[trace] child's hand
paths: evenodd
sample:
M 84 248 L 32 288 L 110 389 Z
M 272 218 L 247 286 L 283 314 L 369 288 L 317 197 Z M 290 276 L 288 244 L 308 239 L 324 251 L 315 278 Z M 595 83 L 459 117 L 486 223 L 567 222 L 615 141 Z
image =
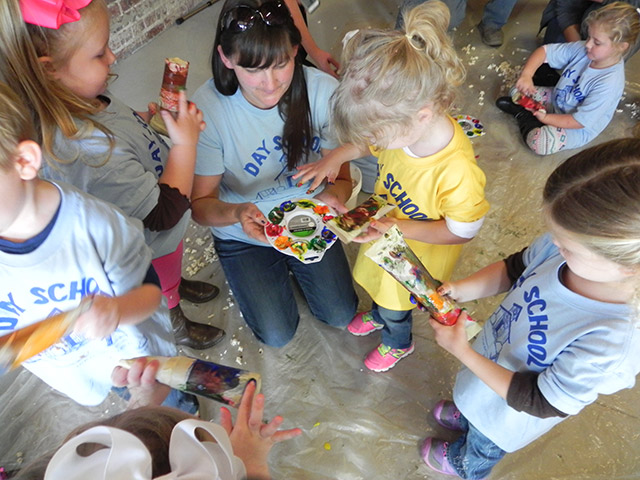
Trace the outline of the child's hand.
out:
M 547 114 L 546 110 L 542 109 L 535 111 L 532 112 L 535 117 L 541 122 L 546 124 L 545 119 L 547 115 Z
M 470 348 L 465 328 L 468 315 L 463 311 L 460 315 L 455 324 L 451 326 L 442 325 L 434 319 L 430 317 L 429 322 L 434 330 L 435 334 L 435 339 L 438 344 L 457 358 L 460 358 L 466 350 Z
M 130 370 L 117 365 L 112 372 L 111 379 L 114 386 L 119 387 L 127 387 L 131 395 L 128 407 L 129 409 L 145 406 L 154 406 L 161 405 L 169 393 L 171 388 L 156 381 L 157 373 L 160 365 L 157 360 L 148 361 L 146 357 L 137 358 Z
M 349 209 L 339 200 L 337 196 L 324 190 L 322 192 L 314 196 L 314 198 L 324 203 L 330 207 L 339 214 L 346 213 Z
M 457 301 L 458 297 L 458 293 L 456 288 L 457 286 L 455 282 L 443 282 L 437 290 L 437 293 L 443 296 L 447 296 L 452 299 Z
M 238 204 L 238 220 L 241 225 L 244 232 L 250 237 L 265 243 L 268 243 L 264 232 L 264 226 L 266 225 L 267 221 L 264 215 L 254 203 L 245 203 L 243 204 Z
M 106 337 L 115 331 L 119 325 L 121 320 L 121 314 L 119 310 L 118 303 L 114 298 L 101 295 L 94 295 L 91 306 L 86 312 L 79 316 L 74 326 L 73 331 L 87 338 L 102 338 Z
M 203 114 L 193 102 L 187 102 L 185 91 L 179 92 L 179 112 L 175 120 L 169 111 L 163 110 L 160 112 L 167 128 L 168 133 L 173 145 L 196 146 L 199 138 L 200 132 L 204 130 L 206 126 L 203 120 Z
M 226 407 L 221 408 L 220 424 L 229 434 L 234 454 L 242 460 L 247 470 L 247 477 L 253 479 L 270 478 L 267 461 L 268 453 L 275 444 L 295 437 L 302 433 L 301 429 L 278 430 L 283 421 L 282 416 L 277 416 L 267 423 L 263 423 L 264 395 L 255 395 L 256 386 L 255 382 L 250 382 L 245 389 L 238 411 L 235 425 L 233 425 L 230 411 Z
M 322 158 L 321 160 L 296 167 L 300 171 L 291 177 L 298 180 L 297 186 L 300 186 L 309 181 L 313 180 L 307 192 L 309 194 L 313 193 L 321 184 L 325 177 L 329 183 L 334 183 L 339 173 L 342 163 L 338 163 L 332 160 L 334 157 L 329 153 Z
M 534 87 L 532 76 L 524 74 L 521 74 L 517 81 L 515 86 L 517 90 L 526 95 L 530 96 L 536 93 L 535 85 Z
M 158 110 L 158 106 L 156 102 L 152 102 L 148 103 L 148 110 L 145 112 L 141 111 L 135 112 L 148 124 L 153 116 Z
M 388 217 L 384 217 L 377 220 L 373 219 L 370 221 L 367 230 L 362 233 L 353 239 L 354 242 L 359 243 L 365 243 L 371 241 L 376 240 L 382 236 L 389 228 L 396 224 L 396 220 Z

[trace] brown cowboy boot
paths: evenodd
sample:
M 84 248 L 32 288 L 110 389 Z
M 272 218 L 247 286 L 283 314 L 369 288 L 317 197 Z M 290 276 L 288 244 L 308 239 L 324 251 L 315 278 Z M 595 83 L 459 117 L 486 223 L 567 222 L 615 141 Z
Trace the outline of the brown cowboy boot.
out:
M 179 305 L 170 309 L 170 317 L 176 344 L 200 350 L 209 348 L 221 341 L 225 335 L 225 331 L 217 327 L 198 323 L 192 321 L 187 318 Z
M 179 286 L 178 293 L 182 299 L 198 304 L 207 302 L 217 297 L 220 291 L 218 287 L 212 284 L 200 281 L 185 280 L 183 277 Z

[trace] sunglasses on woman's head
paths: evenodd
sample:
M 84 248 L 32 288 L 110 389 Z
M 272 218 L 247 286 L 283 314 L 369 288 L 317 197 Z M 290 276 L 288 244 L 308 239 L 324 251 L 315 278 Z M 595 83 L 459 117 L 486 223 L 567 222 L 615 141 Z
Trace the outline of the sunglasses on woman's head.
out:
M 246 5 L 241 5 L 233 8 L 225 14 L 222 23 L 221 31 L 229 30 L 235 33 L 247 31 L 253 27 L 257 19 L 259 19 L 268 26 L 281 26 L 290 21 L 290 13 L 287 7 L 280 1 L 274 1 L 265 3 L 256 9 Z

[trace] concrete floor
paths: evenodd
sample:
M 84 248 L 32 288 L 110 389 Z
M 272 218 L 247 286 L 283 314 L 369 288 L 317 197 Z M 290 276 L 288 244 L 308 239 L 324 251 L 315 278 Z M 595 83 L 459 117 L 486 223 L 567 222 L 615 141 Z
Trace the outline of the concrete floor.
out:
M 186 276 L 215 282 L 223 287 L 220 298 L 203 306 L 183 305 L 190 316 L 226 328 L 227 340 L 200 355 L 207 359 L 260 372 L 267 401 L 266 416 L 281 414 L 286 418 L 285 427 L 301 426 L 304 435 L 275 447 L 270 460 L 274 478 L 297 480 L 341 479 L 447 479 L 427 469 L 417 453 L 423 437 L 436 434 L 451 439 L 431 418 L 431 408 L 440 398 L 449 397 L 458 363 L 436 345 L 424 314 L 416 315 L 414 331 L 417 351 L 386 374 L 366 372 L 361 362 L 365 354 L 380 341 L 375 335 L 361 339 L 327 327 L 314 320 L 301 300 L 302 320 L 294 341 L 280 350 L 259 345 L 245 325 L 226 286 L 206 229 L 192 225 L 187 235 L 184 267 Z M 470 2 L 466 19 L 454 34 L 456 46 L 468 69 L 468 79 L 454 112 L 479 117 L 487 134 L 473 140 L 479 163 L 487 175 L 487 196 L 493 207 L 479 236 L 464 247 L 455 277 L 462 277 L 528 244 L 542 229 L 539 206 L 541 186 L 548 175 L 570 152 L 542 159 L 527 151 L 518 136 L 515 122 L 492 104 L 517 79 L 517 70 L 540 41 L 535 35 L 545 0 L 520 0 L 505 29 L 506 44 L 496 50 L 481 44 L 476 28 L 484 3 Z M 640 478 L 640 389 L 633 389 L 602 398 L 525 449 L 508 456 L 495 468 L 491 478 L 519 480 L 573 479 L 606 480 Z M 113 397 L 97 408 L 84 409 L 61 397 L 23 370 L 0 379 L 2 431 L 0 438 L 0 465 L 12 470 L 56 444 L 75 425 L 119 411 L 124 405 Z M 209 77 L 209 58 L 220 4 L 216 4 L 179 26 L 173 27 L 114 68 L 119 75 L 111 90 L 137 110 L 146 108 L 146 102 L 155 100 L 160 87 L 164 57 L 179 56 L 191 62 L 188 85 L 191 93 Z M 309 16 L 310 29 L 317 42 L 338 57 L 343 33 L 354 28 L 393 26 L 399 0 L 321 0 L 320 7 Z M 595 142 L 629 135 L 636 120 L 640 90 L 638 57 L 627 63 L 627 91 L 610 126 Z M 486 318 L 500 299 L 490 299 L 468 305 L 474 318 Z M 216 420 L 217 404 L 205 402 L 202 415 Z M 370 299 L 360 290 L 361 307 L 369 306 Z M 352 260 L 357 247 L 350 245 L 347 250 Z

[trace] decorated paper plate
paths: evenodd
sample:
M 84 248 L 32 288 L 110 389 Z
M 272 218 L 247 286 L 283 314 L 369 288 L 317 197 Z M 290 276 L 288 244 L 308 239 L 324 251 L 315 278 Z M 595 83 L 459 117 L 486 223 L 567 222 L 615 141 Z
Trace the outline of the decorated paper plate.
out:
M 304 263 L 314 263 L 321 260 L 324 254 L 336 241 L 336 235 L 325 226 L 325 222 L 333 218 L 335 214 L 330 207 L 319 201 L 308 199 L 298 199 L 284 202 L 270 211 L 268 215 L 268 221 L 264 229 L 267 240 L 272 246 L 283 253 L 297 258 Z
M 453 117 L 460 125 L 468 138 L 475 137 L 485 135 L 484 128 L 478 119 L 475 118 L 468 115 L 457 115 Z

